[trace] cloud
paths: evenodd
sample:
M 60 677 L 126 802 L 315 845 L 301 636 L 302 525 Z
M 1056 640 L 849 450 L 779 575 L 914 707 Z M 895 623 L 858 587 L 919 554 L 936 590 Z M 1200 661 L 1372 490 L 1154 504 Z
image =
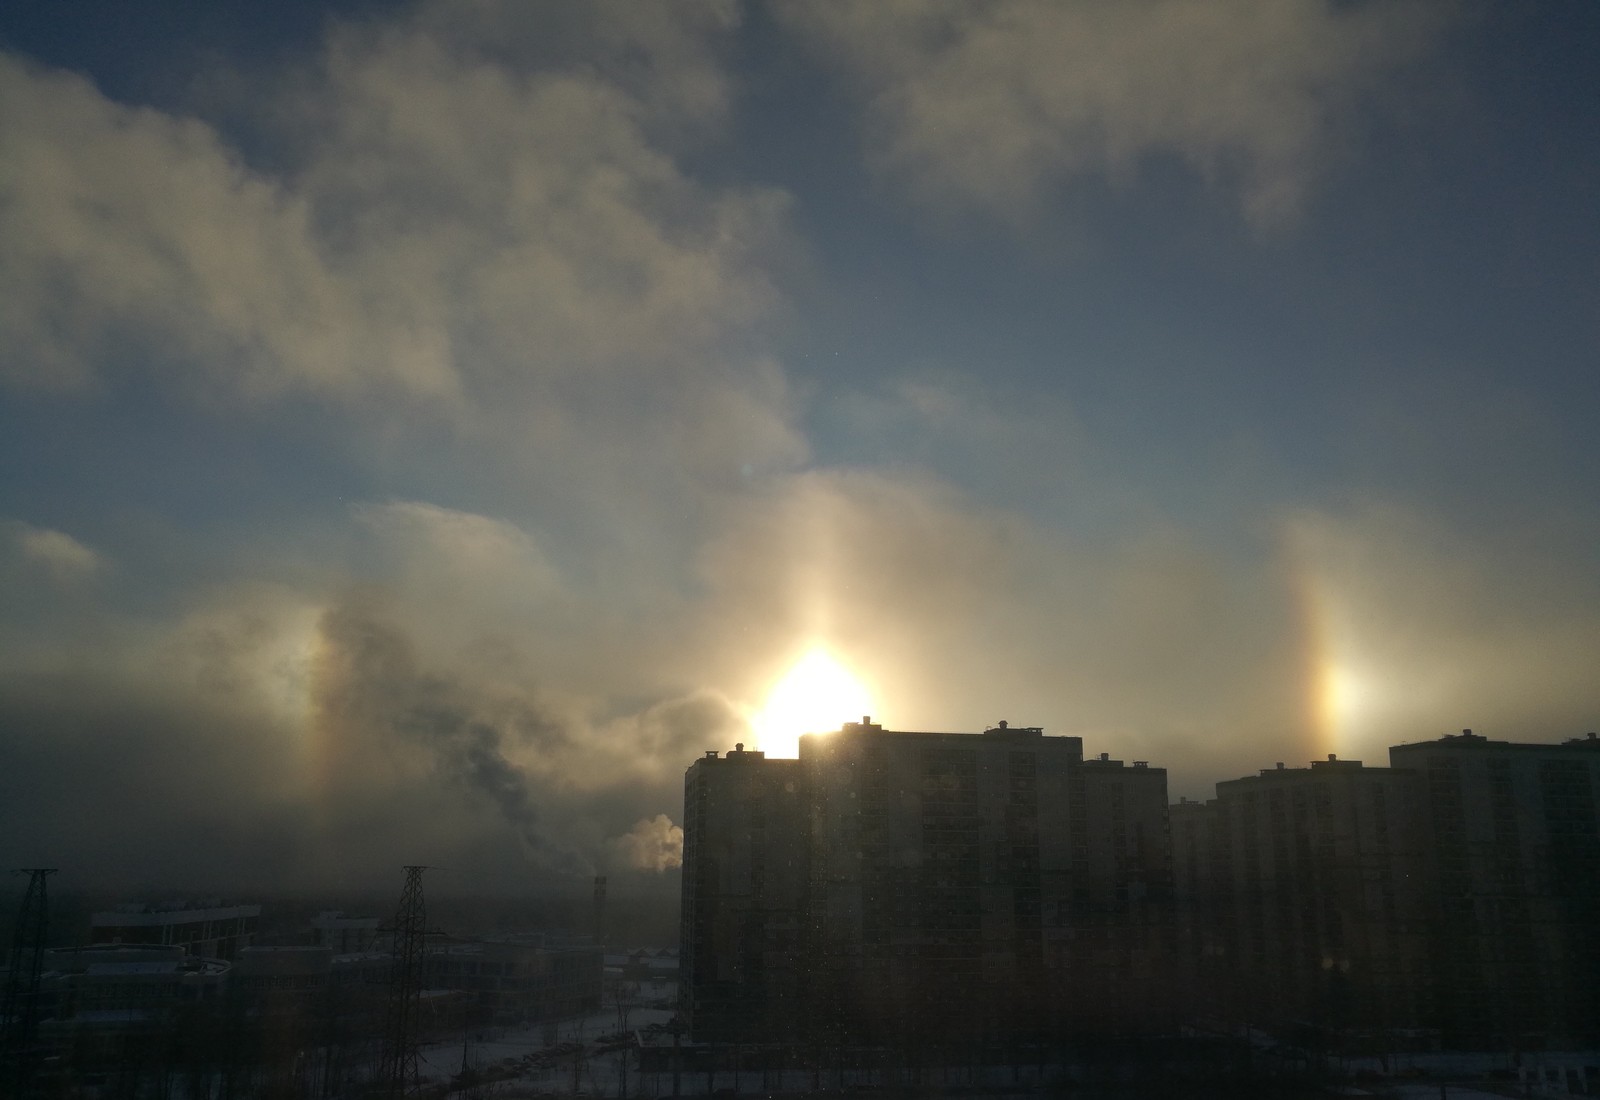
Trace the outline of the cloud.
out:
M 1042 0 L 903 0 L 859 5 L 788 4 L 781 9 L 785 21 L 838 64 L 867 105 L 865 145 L 871 166 L 923 204 L 937 210 L 980 210 L 1008 222 L 1025 223 L 1056 188 L 1084 176 L 1125 182 L 1151 160 L 1172 157 L 1209 182 L 1236 192 L 1246 217 L 1257 226 L 1272 226 L 1294 217 L 1314 179 L 1343 152 L 1367 105 L 1404 92 L 1401 77 L 1426 51 L 1451 10 L 1448 5 L 1336 3 L 1331 0 L 1237 0 L 1204 4 L 1159 0 L 1112 4 Z
M 448 396 L 453 384 L 438 334 L 418 327 L 392 306 L 369 309 L 360 291 L 336 268 L 318 240 L 305 196 L 247 167 L 214 130 L 194 119 L 112 103 L 79 76 L 40 68 L 0 53 L 0 220 L 0 341 L 11 382 L 70 388 L 144 361 L 203 389 L 256 397 L 298 389 L 332 395 L 390 383 L 433 396 Z
M 565 591 L 561 575 L 534 537 L 514 524 L 477 514 L 416 501 L 392 501 L 381 504 L 358 505 L 354 509 L 367 573 L 382 577 L 389 589 L 405 592 L 407 606 L 430 625 L 430 633 L 438 648 L 463 645 L 472 636 L 506 630 L 521 631 L 537 614 L 563 602 Z
M 0 364 L 12 385 L 73 389 L 149 375 L 193 398 L 261 405 L 307 396 L 350 411 L 365 433 L 409 433 L 431 424 L 526 453 L 530 469 L 587 441 L 649 437 L 720 470 L 791 463 L 803 451 L 783 379 L 751 336 L 782 304 L 772 273 L 783 266 L 787 196 L 770 188 L 701 186 L 676 164 L 686 112 L 702 122 L 694 141 L 719 131 L 726 96 L 714 46 L 735 20 L 730 5 L 575 6 L 540 11 L 484 0 L 468 5 L 418 5 L 394 20 L 336 24 L 315 62 L 253 80 L 221 81 L 258 136 L 255 158 L 202 117 L 114 103 L 81 77 L 0 55 Z
M 731 99 L 719 46 L 740 21 L 735 0 L 696 0 L 692 3 L 656 3 L 643 5 L 624 0 L 595 0 L 579 5 L 545 5 L 535 8 L 502 0 L 435 0 L 415 6 L 411 21 L 422 33 L 499 64 L 525 69 L 569 65 L 573 57 L 584 57 L 585 67 L 626 92 L 649 124 L 675 133 L 687 127 L 716 127 L 723 122 Z
M 650 852 L 627 838 L 636 823 L 679 805 L 683 767 L 704 747 L 744 735 L 742 721 L 729 703 L 710 692 L 650 693 L 651 674 L 613 667 L 602 691 L 579 692 L 539 665 L 535 622 L 498 641 L 489 634 L 515 624 L 488 624 L 455 647 L 441 645 L 405 592 L 362 585 L 324 593 L 246 583 L 189 596 L 190 605 L 137 620 L 101 609 L 91 628 L 58 633 L 30 652 L 9 645 L 0 664 L 0 833 L 9 859 L 68 867 L 82 880 L 109 886 L 206 883 L 218 888 L 326 889 L 386 881 L 386 870 L 405 862 L 442 866 L 488 892 L 557 884 L 618 856 Z M 614 655 L 602 644 L 572 658 L 603 670 Z M 667 857 L 658 844 L 652 867 Z
M 1468 725 L 1500 737 L 1561 737 L 1593 726 L 1584 658 L 1598 639 L 1592 578 L 1553 549 L 1536 572 L 1514 568 L 1526 555 L 1394 502 L 1290 514 L 1247 554 L 1161 518 L 1093 536 L 1037 520 L 914 471 L 826 470 L 793 475 L 755 489 L 708 534 L 698 557 L 698 591 L 643 618 L 545 560 L 537 540 L 506 520 L 409 500 L 359 506 L 351 514 L 351 539 L 368 574 L 315 588 L 242 583 L 189 595 L 188 605 L 140 619 L 104 610 L 93 627 L 50 638 L 26 661 L 11 647 L 0 667 L 0 769 L 13 859 L 71 865 L 138 882 L 189 872 L 213 882 L 327 886 L 411 861 L 447 866 L 495 888 L 585 874 L 598 865 L 670 868 L 683 770 L 701 751 L 751 739 L 744 716 L 808 644 L 821 640 L 875 691 L 875 717 L 896 728 L 979 729 L 1001 718 L 1085 737 L 1087 748 L 1170 768 L 1173 793 L 1201 794 L 1211 781 L 1332 750 L 1380 763 L 1384 746 Z M 1339 712 L 1326 711 L 1329 669 L 1345 677 Z
M 639 820 L 629 832 L 613 841 L 613 850 L 617 858 L 633 869 L 660 872 L 682 867 L 683 829 L 672 822 L 666 814 L 659 814 L 652 818 Z
M 64 532 L 35 526 L 19 521 L 9 521 L 5 525 L 13 551 L 30 566 L 39 570 L 56 585 L 72 585 L 88 580 L 102 571 L 104 563 L 100 555 L 83 543 Z
M 1595 606 L 1592 578 L 1555 552 L 1540 560 L 1551 586 L 1517 573 L 1520 553 L 1396 500 L 1366 508 L 1249 509 L 1260 527 L 1226 532 L 1164 507 L 1065 401 L 926 376 L 815 403 L 863 447 L 854 467 L 810 468 L 801 395 L 769 351 L 793 252 L 785 193 L 697 179 L 690 167 L 723 134 L 734 99 L 721 56 L 740 9 L 730 4 L 529 5 L 473 0 L 340 25 L 301 67 L 236 81 L 225 108 L 162 111 L 113 102 L 82 78 L 0 55 L 0 367 L 12 387 L 156 389 L 243 423 L 316 423 L 359 466 L 370 498 L 267 533 L 252 513 L 245 555 L 184 528 L 198 577 L 151 597 L 132 546 L 12 524 L 5 579 L 38 613 L 9 626 L 0 665 L 0 797 L 15 863 L 37 862 L 326 885 L 405 862 L 440 864 L 509 884 L 583 873 L 610 860 L 658 870 L 674 865 L 683 769 L 704 750 L 751 739 L 745 716 L 808 645 L 825 642 L 881 699 L 879 718 L 901 728 L 979 729 L 1003 717 L 1171 768 L 1176 791 L 1323 747 L 1328 666 L 1368 693 L 1345 730 L 1357 748 L 1530 714 L 1524 733 L 1569 732 L 1582 718 L 1595 631 L 1587 612 L 1559 609 L 1562 591 Z M 875 166 L 934 208 L 1018 215 L 1082 178 L 1123 178 L 1172 157 L 1238 198 L 1258 225 L 1289 218 L 1372 104 L 1426 51 L 1436 9 L 1284 0 L 1273 3 L 1076 5 L 1002 3 L 793 7 L 783 18 L 834 54 L 865 97 Z M 119 589 L 86 583 L 115 561 Z M 317 454 L 294 492 L 316 493 Z M 248 114 L 249 141 L 218 118 Z

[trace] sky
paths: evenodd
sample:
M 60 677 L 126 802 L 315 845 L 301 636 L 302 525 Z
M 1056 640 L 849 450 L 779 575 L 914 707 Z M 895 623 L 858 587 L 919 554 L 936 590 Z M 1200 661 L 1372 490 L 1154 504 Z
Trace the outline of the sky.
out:
M 23 3 L 0 10 L 0 856 L 112 888 L 345 889 L 389 882 L 402 862 L 449 867 L 479 893 L 669 871 L 679 858 L 683 770 L 707 749 L 791 750 L 800 710 L 906 729 L 978 731 L 1002 719 L 1084 738 L 1086 751 L 1168 768 L 1171 796 L 1206 797 L 1216 781 L 1335 753 L 1381 766 L 1388 746 L 1469 727 L 1494 738 L 1548 742 L 1600 727 L 1600 447 L 1600 5 L 1398 0 L 675 2 Z

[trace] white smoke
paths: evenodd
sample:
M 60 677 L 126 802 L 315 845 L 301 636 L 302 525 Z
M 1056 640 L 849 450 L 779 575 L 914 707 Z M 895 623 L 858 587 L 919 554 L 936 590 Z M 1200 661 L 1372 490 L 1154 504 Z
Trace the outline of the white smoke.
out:
M 682 866 L 683 830 L 664 814 L 658 814 L 653 818 L 640 819 L 627 834 L 615 838 L 611 843 L 616 855 L 634 869 L 662 872 Z

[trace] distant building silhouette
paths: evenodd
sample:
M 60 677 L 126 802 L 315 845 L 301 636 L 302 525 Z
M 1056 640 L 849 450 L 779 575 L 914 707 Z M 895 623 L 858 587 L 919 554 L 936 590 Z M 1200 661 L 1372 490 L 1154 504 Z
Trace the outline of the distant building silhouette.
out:
M 1274 767 L 1254 776 L 1218 783 L 1216 800 L 1205 803 L 1182 802 L 1171 808 L 1179 935 L 1186 958 L 1183 971 L 1195 981 L 1194 1003 L 1230 1022 L 1278 1022 L 1323 1028 L 1416 1028 L 1427 1018 L 1426 902 L 1418 778 L 1413 772 L 1371 767 L 1331 756 L 1306 768 Z
M 862 720 L 835 733 L 802 737 L 799 760 L 770 760 L 742 749 L 697 760 L 686 776 L 682 1001 L 695 1039 L 806 1038 L 819 1042 L 936 1042 L 957 1036 L 996 1042 L 1043 1036 L 1065 1026 L 1123 1029 L 1165 1022 L 1170 895 L 1165 770 L 1101 758 L 1084 761 L 1081 740 L 1002 724 L 981 734 L 896 732 Z
M 336 954 L 372 951 L 378 948 L 381 919 L 374 916 L 350 916 L 339 910 L 324 910 L 310 920 L 310 939 L 315 945 L 331 949 Z
M 1305 768 L 1277 768 L 1217 785 L 1216 800 L 1171 806 L 1181 972 L 1199 1009 L 1224 1020 L 1298 1030 L 1335 1042 L 1354 1033 L 1420 1032 L 1449 1047 L 1516 1050 L 1580 1045 L 1600 1040 L 1600 745 L 1594 735 L 1555 746 L 1491 741 L 1470 732 L 1391 748 L 1389 769 L 1329 758 Z
M 808 828 L 810 808 L 799 760 L 767 760 L 761 751 L 745 751 L 742 744 L 724 756 L 710 751 L 687 771 L 685 794 L 680 967 L 682 1008 L 699 1033 L 736 1041 L 797 1036 L 803 1016 L 801 975 L 805 967 L 802 924 L 808 883 Z

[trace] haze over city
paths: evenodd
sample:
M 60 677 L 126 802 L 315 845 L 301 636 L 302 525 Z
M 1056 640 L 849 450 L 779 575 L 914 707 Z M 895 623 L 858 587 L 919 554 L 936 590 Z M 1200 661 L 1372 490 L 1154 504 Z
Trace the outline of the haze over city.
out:
M 982 731 L 1004 718 L 1167 768 L 1173 800 L 1264 767 L 1334 754 L 1384 763 L 1388 746 L 1467 727 L 1501 740 L 1558 741 L 1600 727 L 1595 415 L 1600 354 L 1600 9 L 1590 4 L 1225 2 L 764 4 L 223 3 L 8 5 L 0 24 L 0 859 L 109 889 L 393 888 L 399 864 L 446 866 L 468 894 L 674 869 L 680 857 L 684 769 L 707 748 L 793 753 L 797 735 L 870 716 L 897 730 Z

